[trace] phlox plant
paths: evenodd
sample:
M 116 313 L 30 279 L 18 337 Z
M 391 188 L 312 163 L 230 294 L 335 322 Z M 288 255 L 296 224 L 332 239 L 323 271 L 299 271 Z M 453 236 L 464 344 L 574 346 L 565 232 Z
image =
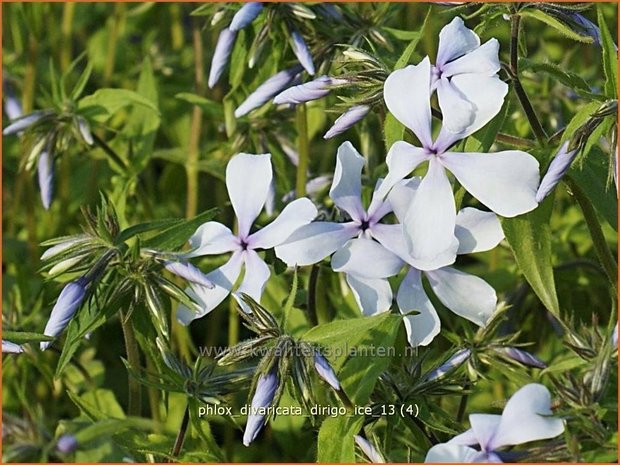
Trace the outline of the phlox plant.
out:
M 8 462 L 321 462 L 339 463 L 610 462 L 617 461 L 617 202 L 617 5 L 609 3 L 484 2 L 390 3 L 41 3 L 3 3 L 3 302 L 2 351 L 3 461 Z

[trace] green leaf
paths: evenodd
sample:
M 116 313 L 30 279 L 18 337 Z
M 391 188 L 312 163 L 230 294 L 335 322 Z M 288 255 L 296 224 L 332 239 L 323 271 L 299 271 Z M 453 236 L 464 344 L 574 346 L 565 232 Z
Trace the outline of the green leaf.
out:
M 175 218 L 173 219 L 169 219 L 155 220 L 155 221 L 137 224 L 127 228 L 122 231 L 117 238 L 116 242 L 121 243 L 126 241 L 136 235 L 155 230 L 157 229 L 168 228 L 183 222 L 186 220 L 182 219 Z
M 125 419 L 106 419 L 98 421 L 91 425 L 78 431 L 75 435 L 78 444 L 82 445 L 105 436 L 116 434 L 122 431 L 129 430 L 139 430 L 148 431 L 153 429 L 154 424 L 152 420 L 139 418 L 129 418 Z
M 32 342 L 52 341 L 54 338 L 46 335 L 32 332 L 22 332 L 2 330 L 2 339 L 18 344 L 22 344 Z
M 175 98 L 182 100 L 191 104 L 196 105 L 200 107 L 204 110 L 211 113 L 218 112 L 216 113 L 221 113 L 221 105 L 218 103 L 196 94 L 188 92 L 183 92 L 175 95 Z
M 590 91 L 590 87 L 586 81 L 581 76 L 566 70 L 555 64 L 547 62 L 543 63 L 534 61 L 526 58 L 519 58 L 519 69 L 522 71 L 531 71 L 535 73 L 545 73 L 551 76 L 551 77 L 572 89 L 578 89 L 586 91 Z
M 405 67 L 408 63 L 418 44 L 420 40 L 424 35 L 424 32 L 429 18 L 432 10 L 430 7 L 428 11 L 420 30 L 416 33 L 412 32 L 413 36 L 411 41 L 405 49 L 395 64 L 393 70 L 397 70 Z
M 213 218 L 219 209 L 215 208 L 206 211 L 189 220 L 185 220 L 164 230 L 155 236 L 144 241 L 142 245 L 146 248 L 151 248 L 164 251 L 174 250 L 186 243 L 199 226 Z
M 106 389 L 96 389 L 80 395 L 67 390 L 68 396 L 84 415 L 94 421 L 99 421 L 112 418 L 117 419 L 125 419 L 125 414 L 122 408 L 118 402 L 113 391 Z
M 91 63 L 88 63 L 85 69 L 78 79 L 78 80 L 72 90 L 70 96 L 70 100 L 75 100 L 79 98 L 83 91 L 89 79 L 92 72 L 92 67 Z
M 598 24 L 601 35 L 601 42 L 603 65 L 606 80 L 605 83 L 605 93 L 607 97 L 617 99 L 617 86 L 618 58 L 617 51 L 612 37 L 608 28 L 600 5 L 597 5 L 597 14 Z
M 553 205 L 553 193 L 537 208 L 531 212 L 514 218 L 505 218 L 501 220 L 505 236 L 512 250 L 519 268 L 532 288 L 543 304 L 551 313 L 559 317 L 560 313 L 553 272 L 551 242 L 551 229 L 549 223 Z
M 394 343 L 401 323 L 402 317 L 388 313 L 384 313 L 376 316 L 347 320 L 338 320 L 313 328 L 304 335 L 302 339 L 316 343 L 327 349 L 325 353 L 336 371 L 344 390 L 355 404 L 362 405 L 366 404 L 379 376 L 388 366 L 395 352 Z
M 83 98 L 78 103 L 78 109 L 81 114 L 94 121 L 103 122 L 123 108 L 130 105 L 139 105 L 149 109 L 157 115 L 159 115 L 159 111 L 152 101 L 136 92 L 130 90 L 124 89 L 103 88 L 98 90 L 94 93 Z
M 319 430 L 317 447 L 318 449 L 317 462 L 324 463 L 355 463 L 355 446 L 353 437 L 361 428 L 363 424 L 363 417 L 357 416 L 338 416 L 328 418 L 323 422 Z
M 384 129 L 384 135 L 385 141 L 386 151 L 390 151 L 389 150 L 395 142 L 404 140 L 405 130 L 405 126 L 398 121 L 390 112 L 386 116 L 383 127 Z
M 522 17 L 528 17 L 536 20 L 548 25 L 567 37 L 578 42 L 588 43 L 592 43 L 593 39 L 589 36 L 580 34 L 576 32 L 567 25 L 550 15 L 538 9 L 529 9 L 523 10 L 519 13 Z
M 582 163 L 574 163 L 570 169 L 569 174 L 578 184 L 592 203 L 598 214 L 602 216 L 614 230 L 617 230 L 618 216 L 618 202 L 613 185 L 608 186 L 606 182 L 608 175 L 608 158 L 595 146 L 590 157 L 585 158 Z

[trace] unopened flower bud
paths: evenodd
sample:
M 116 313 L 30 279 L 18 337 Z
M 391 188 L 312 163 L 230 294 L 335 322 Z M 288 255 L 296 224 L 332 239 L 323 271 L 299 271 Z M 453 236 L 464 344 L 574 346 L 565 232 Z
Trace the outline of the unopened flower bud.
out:
M 320 377 L 326 382 L 335 390 L 339 390 L 341 389 L 339 381 L 333 369 L 325 357 L 324 357 L 318 353 L 315 353 L 314 358 L 314 365 L 317 372 Z
M 299 65 L 280 72 L 269 78 L 252 93 L 246 99 L 235 111 L 235 117 L 240 117 L 261 106 L 290 85 L 290 84 L 301 71 L 303 68 Z
M 11 124 L 4 129 L 3 132 L 4 135 L 11 135 L 19 133 L 25 130 L 34 124 L 47 114 L 47 112 L 41 111 L 35 111 L 16 120 Z
M 497 352 L 524 365 L 538 368 L 543 369 L 547 367 L 545 363 L 533 355 L 526 351 L 512 347 L 502 347 L 493 349 Z
M 43 205 L 46 210 L 50 208 L 53 195 L 54 183 L 54 165 L 53 156 L 47 150 L 43 150 L 39 156 L 37 167 L 37 173 L 41 199 Z
M 259 14 L 262 10 L 263 6 L 261 2 L 248 2 L 243 5 L 235 14 L 229 26 L 229 29 L 234 32 L 236 32 L 244 28 L 254 21 Z
M 82 303 L 86 294 L 86 286 L 88 282 L 85 278 L 80 278 L 75 281 L 71 282 L 64 287 L 59 296 L 44 330 L 44 334 L 48 336 L 55 337 L 59 335 L 67 326 Z M 52 342 L 45 341 L 40 343 L 41 350 L 46 350 Z
M 560 148 L 556 155 L 553 159 L 548 169 L 541 182 L 536 195 L 536 201 L 539 203 L 543 201 L 561 180 L 570 167 L 577 154 L 577 150 L 568 151 L 569 142 L 567 140 Z
M 329 139 L 346 131 L 366 116 L 370 110 L 370 107 L 366 105 L 357 105 L 350 108 L 338 118 L 324 136 L 324 139 Z
M 255 439 L 265 423 L 265 416 L 258 413 L 261 409 L 265 409 L 272 404 L 278 386 L 278 377 L 274 368 L 272 370 L 258 379 L 255 392 L 253 397 L 243 438 L 243 444 L 248 447 Z
M 89 145 L 93 145 L 94 142 L 89 123 L 82 117 L 78 115 L 77 122 L 79 131 L 84 141 Z
M 56 447 L 59 452 L 64 454 L 68 454 L 73 452 L 77 449 L 78 445 L 77 439 L 72 435 L 66 434 L 57 439 Z
M 15 353 L 13 354 L 23 353 L 24 351 L 23 347 L 21 345 L 8 341 L 6 341 L 2 340 L 2 353 Z
M 447 361 L 437 368 L 429 373 L 426 377 L 426 381 L 430 381 L 441 378 L 448 372 L 459 367 L 461 365 L 468 360 L 471 355 L 470 349 L 461 349 L 448 359 Z
M 227 27 L 220 32 L 212 59 L 208 82 L 209 88 L 213 88 L 217 83 L 226 67 L 233 48 L 236 36 L 236 32 L 232 31 Z
M 327 95 L 331 92 L 330 86 L 343 84 L 347 82 L 346 80 L 334 78 L 327 76 L 322 76 L 318 78 L 303 84 L 291 87 L 278 94 L 274 99 L 274 103 L 279 104 L 298 104 L 319 99 Z
M 315 75 L 315 68 L 313 62 L 312 56 L 308 47 L 306 43 L 301 35 L 296 29 L 291 32 L 292 45 L 293 51 L 296 56 L 301 64 L 307 72 L 311 75 Z

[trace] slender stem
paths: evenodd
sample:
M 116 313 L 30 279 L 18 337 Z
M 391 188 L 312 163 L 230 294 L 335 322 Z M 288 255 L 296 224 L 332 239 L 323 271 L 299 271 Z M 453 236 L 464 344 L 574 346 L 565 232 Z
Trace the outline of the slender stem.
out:
M 128 167 L 126 162 L 102 139 L 94 133 L 92 134 L 94 143 L 102 149 L 112 160 L 116 164 L 121 168 L 125 169 Z
M 72 53 L 72 47 L 71 38 L 74 14 L 75 12 L 75 2 L 68 2 L 64 4 L 61 28 L 61 42 L 60 59 L 61 69 L 64 71 L 68 69 L 71 63 Z
M 316 296 L 318 279 L 320 270 L 318 265 L 316 264 L 311 267 L 308 285 L 307 304 L 307 310 L 308 318 L 313 327 L 318 325 L 318 320 L 316 304 Z
M 172 50 L 180 50 L 183 46 L 184 39 L 180 5 L 177 3 L 170 3 L 171 25 L 171 32 Z
M 511 34 L 510 57 L 510 73 L 514 89 L 528 120 L 536 138 L 541 146 L 545 146 L 547 142 L 547 136 L 525 91 L 519 78 L 518 59 L 518 46 L 519 42 L 520 16 L 514 13 L 511 17 Z
M 118 39 L 120 34 L 125 8 L 124 3 L 117 3 L 115 6 L 114 14 L 111 20 L 111 27 L 103 73 L 103 79 L 104 85 L 108 85 L 112 78 L 116 61 L 116 55 Z
M 188 427 L 190 418 L 189 405 L 187 405 L 184 414 L 181 425 L 176 437 L 171 454 L 174 457 L 178 457 L 181 451 Z
M 353 410 L 354 406 L 352 402 L 342 388 L 338 390 L 334 390 L 334 391 L 345 407 L 350 410 Z
M 196 105 L 193 109 L 188 147 L 188 154 L 186 163 L 187 189 L 186 217 L 190 218 L 195 216 L 197 212 L 198 198 L 198 167 L 197 167 L 203 114 L 202 109 Z M 192 27 L 193 46 L 194 50 L 195 80 L 195 90 L 198 95 L 202 95 L 205 90 L 204 68 L 203 61 L 203 48 L 200 28 L 194 19 Z
M 469 395 L 466 392 L 463 396 L 462 394 L 460 401 L 459 406 L 457 413 L 456 422 L 461 423 L 464 417 L 467 405 Z M 466 389 L 469 387 L 467 384 Z
M 592 237 L 593 245 L 600 262 L 609 280 L 613 290 L 613 296 L 616 295 L 618 277 L 616 260 L 607 243 L 595 210 L 585 194 L 578 185 L 571 178 L 566 178 L 567 183 L 573 196 L 579 205 L 583 213 L 585 221 Z
M 309 146 L 307 120 L 307 110 L 305 104 L 297 105 L 296 120 L 298 136 L 298 152 L 299 156 L 297 169 L 296 184 L 296 193 L 298 198 L 304 197 L 306 194 L 306 189 L 307 175 L 309 156 Z
M 127 318 L 125 312 L 121 311 L 120 316 L 126 350 L 127 359 L 129 364 L 132 368 L 137 369 L 140 367 L 140 357 L 137 343 L 131 320 Z M 131 416 L 141 416 L 141 386 L 138 380 L 133 377 L 128 373 L 128 391 L 129 395 L 128 404 L 128 414 Z
M 151 417 L 155 425 L 154 427 L 156 432 L 161 432 L 161 426 L 162 428 L 160 411 L 161 393 L 158 389 L 152 387 L 148 387 L 147 392 L 149 401 L 149 405 L 151 413 Z M 152 372 L 155 371 L 155 365 L 150 357 L 146 355 L 146 364 L 147 370 Z

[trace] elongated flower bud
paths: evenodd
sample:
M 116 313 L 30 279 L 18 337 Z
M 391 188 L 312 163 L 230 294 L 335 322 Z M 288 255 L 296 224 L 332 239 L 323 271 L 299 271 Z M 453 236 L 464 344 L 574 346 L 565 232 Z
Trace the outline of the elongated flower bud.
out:
M 512 347 L 502 347 L 500 348 L 494 348 L 495 351 L 524 365 L 538 368 L 543 369 L 547 367 L 545 363 L 533 355 L 526 351 Z
M 79 116 L 77 119 L 78 128 L 81 135 L 84 141 L 89 145 L 93 145 L 94 141 L 90 128 L 90 126 L 87 121 L 83 117 Z
M 265 423 L 265 415 L 257 413 L 261 410 L 271 405 L 278 387 L 278 377 L 275 370 L 273 370 L 258 379 L 255 392 L 253 397 L 243 438 L 243 444 L 248 447 L 255 439 Z
M 219 80 L 228 63 L 234 44 L 236 36 L 236 32 L 232 31 L 227 27 L 220 32 L 212 59 L 208 82 L 209 88 L 213 88 Z
M 290 85 L 295 78 L 297 74 L 301 72 L 302 68 L 299 64 L 296 66 L 278 73 L 268 79 L 256 89 L 253 93 L 249 95 L 243 103 L 236 109 L 234 115 L 238 118 L 261 106 Z
M 618 323 L 614 328 L 611 339 L 612 346 L 616 348 L 618 347 Z
M 48 336 L 55 337 L 59 335 L 65 328 L 73 317 L 75 313 L 82 303 L 86 293 L 87 279 L 81 278 L 68 284 L 64 287 L 59 296 L 44 330 L 44 334 Z M 40 343 L 41 350 L 46 350 L 52 342 L 45 341 Z
M 18 119 L 4 129 L 3 132 L 4 135 L 11 135 L 16 134 L 23 131 L 31 126 L 41 119 L 42 117 L 46 115 L 46 112 L 40 111 L 35 111 Z
M 43 150 L 39 156 L 37 168 L 38 182 L 39 184 L 41 200 L 43 205 L 46 210 L 50 208 L 53 195 L 54 185 L 54 164 L 53 157 L 47 150 Z
M 84 255 L 77 255 L 79 256 L 74 256 L 63 260 L 56 264 L 51 268 L 50 268 L 47 275 L 51 278 L 55 277 L 65 272 L 73 267 L 79 263 L 84 259 Z
M 354 435 L 355 442 L 366 456 L 371 463 L 385 463 L 384 459 L 374 446 L 366 439 L 359 435 Z
M 560 148 L 550 165 L 546 173 L 541 182 L 536 195 L 536 201 L 539 203 L 543 201 L 561 180 L 570 167 L 577 154 L 577 150 L 567 151 L 569 143 L 567 140 Z
M 338 118 L 337 118 L 332 127 L 328 130 L 324 136 L 324 139 L 329 139 L 342 133 L 350 128 L 366 116 L 370 110 L 370 107 L 366 105 L 357 105 L 350 108 Z
M 59 255 L 65 251 L 78 244 L 89 240 L 88 235 L 79 235 L 67 240 L 57 244 L 53 246 L 48 249 L 41 255 L 40 260 L 44 261 L 50 259 Z
M 346 80 L 342 79 L 332 78 L 328 76 L 322 76 L 314 80 L 300 85 L 291 87 L 278 94 L 274 99 L 274 103 L 279 104 L 298 104 L 319 99 L 327 95 L 331 92 L 330 86 L 343 84 L 347 82 Z
M 15 353 L 13 354 L 23 353 L 24 351 L 23 347 L 21 345 L 8 341 L 6 341 L 2 340 L 2 353 Z
M 206 276 L 202 271 L 190 263 L 186 262 L 178 262 L 166 261 L 164 265 L 165 268 L 172 273 L 177 275 L 185 279 L 190 282 L 203 286 L 209 289 L 213 289 L 215 286 Z
M 5 113 L 9 120 L 15 120 L 19 118 L 23 115 L 23 112 L 21 104 L 17 98 L 12 95 L 8 95 L 5 99 L 4 108 Z
M 292 45 L 293 51 L 300 63 L 304 68 L 310 75 L 315 75 L 315 68 L 313 62 L 312 56 L 308 47 L 305 41 L 301 35 L 296 29 L 291 32 Z
M 259 14 L 262 10 L 263 6 L 261 2 L 248 2 L 236 12 L 229 26 L 229 29 L 234 32 L 236 32 L 244 28 L 254 21 Z
M 61 453 L 66 454 L 74 452 L 78 446 L 78 442 L 74 435 L 66 434 L 59 438 L 56 444 L 57 450 Z
M 574 12 L 570 15 L 574 22 L 582 28 L 584 33 L 591 37 L 596 45 L 601 45 L 601 36 L 600 29 L 592 22 L 580 13 Z
M 320 377 L 325 381 L 335 390 L 339 390 L 341 389 L 339 381 L 334 371 L 329 363 L 323 356 L 318 353 L 315 353 L 314 358 L 314 365 L 317 372 Z
M 458 351 L 444 363 L 440 366 L 434 370 L 429 373 L 426 377 L 426 381 L 430 381 L 441 378 L 448 372 L 452 370 L 457 368 L 469 359 L 471 352 L 469 349 L 462 349 Z

